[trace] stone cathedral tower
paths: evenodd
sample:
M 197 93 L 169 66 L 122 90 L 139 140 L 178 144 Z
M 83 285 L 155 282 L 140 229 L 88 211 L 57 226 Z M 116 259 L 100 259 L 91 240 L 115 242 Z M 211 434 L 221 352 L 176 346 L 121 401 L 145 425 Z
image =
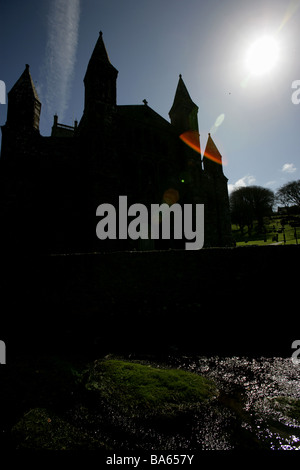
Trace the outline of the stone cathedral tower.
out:
M 55 116 L 51 136 L 41 136 L 39 129 L 41 104 L 33 83 L 28 66 L 8 94 L 8 110 L 6 123 L 2 128 L 2 143 L 0 165 L 0 214 L 3 228 L 0 241 L 2 247 L 10 247 L 48 253 L 65 252 L 88 252 L 114 250 L 184 248 L 184 241 L 172 240 L 163 241 L 157 240 L 144 244 L 137 240 L 99 240 L 96 236 L 96 207 L 102 203 L 110 203 L 117 206 L 119 195 L 127 195 L 129 205 L 138 202 L 147 205 L 154 203 L 202 203 L 205 207 L 205 246 L 228 246 L 232 244 L 227 185 L 227 178 L 223 175 L 222 158 L 211 136 L 207 140 L 205 151 L 201 152 L 198 118 L 198 107 L 192 100 L 181 75 L 169 114 L 170 122 L 164 119 L 149 106 L 145 99 L 142 104 L 117 105 L 117 69 L 111 64 L 101 31 L 89 61 L 84 79 L 84 111 L 80 122 L 70 126 L 59 123 L 59 116 Z

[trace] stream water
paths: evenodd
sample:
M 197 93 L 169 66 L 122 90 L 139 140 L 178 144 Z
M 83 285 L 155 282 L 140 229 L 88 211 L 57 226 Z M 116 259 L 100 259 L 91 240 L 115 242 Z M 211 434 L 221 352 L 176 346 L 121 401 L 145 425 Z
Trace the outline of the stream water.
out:
M 222 450 L 240 448 L 261 448 L 275 450 L 300 450 L 300 422 L 288 416 L 287 409 L 276 406 L 278 397 L 286 397 L 290 399 L 300 399 L 300 365 L 294 364 L 290 358 L 258 358 L 232 357 L 228 358 L 212 357 L 199 357 L 195 358 L 183 357 L 169 361 L 173 366 L 197 373 L 212 379 L 216 382 L 220 390 L 220 397 L 215 407 L 210 407 L 201 414 L 201 420 L 196 422 L 193 430 L 200 448 L 213 450 L 214 449 Z
M 97 396 L 92 400 L 81 389 L 68 398 L 61 411 L 62 418 L 84 434 L 90 436 L 98 442 L 102 442 L 110 449 L 115 449 L 123 455 L 130 450 L 137 452 L 161 451 L 191 453 L 203 450 L 300 450 L 300 411 L 299 407 L 300 393 L 300 366 L 293 363 L 291 358 L 271 357 L 250 358 L 239 357 L 170 356 L 162 362 L 147 358 L 131 358 L 161 367 L 177 368 L 199 374 L 213 380 L 218 388 L 218 396 L 210 401 L 181 415 L 174 420 L 154 419 L 151 414 L 140 419 L 122 412 L 114 406 L 104 405 L 99 401 Z M 3 424 L 0 439 L 0 447 L 11 445 L 9 427 Z M 35 373 L 30 374 L 37 380 L 41 374 Z M 30 407 L 38 406 L 35 401 Z M 19 392 L 13 388 L 14 393 Z M 12 411 L 7 414 L 8 418 Z
M 129 450 L 142 451 L 194 452 L 205 450 L 231 451 L 276 450 L 300 450 L 300 431 L 299 408 L 297 418 L 290 412 L 295 401 L 300 399 L 300 365 L 295 365 L 290 358 L 211 357 L 170 357 L 162 364 L 155 362 L 157 367 L 174 367 L 200 374 L 213 380 L 217 385 L 219 392 L 218 397 L 172 422 L 157 421 L 145 418 L 141 420 L 126 416 L 115 409 L 107 409 L 104 417 L 102 408 L 98 411 L 92 405 L 89 415 L 83 419 L 81 411 L 71 410 L 72 417 L 77 415 L 76 424 L 80 423 L 85 427 L 87 423 L 93 434 L 121 453 Z

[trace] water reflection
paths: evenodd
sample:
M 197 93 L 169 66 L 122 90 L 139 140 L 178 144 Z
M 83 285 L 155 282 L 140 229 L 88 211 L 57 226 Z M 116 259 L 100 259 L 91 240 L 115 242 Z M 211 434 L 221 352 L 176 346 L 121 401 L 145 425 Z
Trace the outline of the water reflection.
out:
M 202 447 L 211 449 L 217 447 L 214 443 L 218 442 L 217 449 L 230 449 L 240 447 L 261 447 L 276 450 L 300 450 L 300 422 L 294 418 L 290 411 L 289 402 L 286 398 L 300 400 L 300 367 L 293 364 L 290 358 L 261 358 L 251 359 L 240 357 L 221 358 L 217 357 L 204 357 L 192 358 L 186 357 L 178 359 L 172 359 L 172 363 L 178 367 L 201 374 L 214 380 L 221 391 L 219 403 L 223 405 L 222 409 L 215 410 L 217 416 L 207 416 L 203 421 L 203 416 L 194 431 L 198 434 L 198 441 Z M 280 399 L 287 406 L 281 406 Z M 230 432 L 227 425 L 231 426 Z

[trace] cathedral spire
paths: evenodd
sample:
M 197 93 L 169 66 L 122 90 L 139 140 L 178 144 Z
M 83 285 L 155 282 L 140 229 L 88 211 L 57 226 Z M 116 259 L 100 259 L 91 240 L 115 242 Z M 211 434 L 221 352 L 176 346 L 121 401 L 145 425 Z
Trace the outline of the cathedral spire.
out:
M 178 83 L 172 107 L 171 108 L 169 114 L 172 124 L 177 128 L 180 133 L 183 133 L 189 131 L 198 131 L 198 120 L 197 116 L 198 110 L 198 106 L 193 102 L 191 98 L 184 82 L 180 73 Z
M 95 46 L 91 57 L 89 63 L 88 68 L 92 66 L 96 66 L 100 63 L 104 64 L 109 65 L 113 67 L 111 63 L 103 40 L 103 34 L 100 30 L 98 39 Z
M 41 104 L 31 76 L 28 63 L 25 66 L 25 70 L 9 92 L 8 95 L 8 102 L 7 123 L 9 126 L 22 128 L 39 130 L 39 123 L 41 107 Z
M 184 82 L 182 78 L 182 75 L 180 73 L 178 83 L 172 108 L 171 107 L 170 114 L 171 114 L 177 106 L 181 106 L 182 104 L 187 105 L 190 107 L 197 107 L 191 98 Z
M 84 78 L 85 90 L 85 110 L 90 109 L 94 109 L 97 104 L 116 105 L 116 81 L 118 72 L 111 63 L 103 40 L 103 34 L 101 30 L 98 39 L 88 64 L 86 73 Z
M 204 170 L 206 170 L 210 172 L 219 172 L 223 173 L 222 166 L 222 157 L 215 143 L 212 138 L 210 133 L 209 132 L 207 142 L 204 154 L 203 153 L 203 158 Z

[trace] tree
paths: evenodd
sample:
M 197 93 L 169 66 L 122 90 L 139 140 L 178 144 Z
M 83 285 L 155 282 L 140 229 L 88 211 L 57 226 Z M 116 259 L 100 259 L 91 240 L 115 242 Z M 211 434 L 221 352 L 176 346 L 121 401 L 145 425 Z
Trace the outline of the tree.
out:
M 253 216 L 251 208 L 246 193 L 245 188 L 238 188 L 231 193 L 230 198 L 230 204 L 231 218 L 232 222 L 238 224 L 243 235 L 244 226 L 248 226 L 248 229 L 251 230 L 253 223 Z
M 230 205 L 232 222 L 239 224 L 242 234 L 244 226 L 248 226 L 248 230 L 251 231 L 253 227 L 253 223 L 256 219 L 258 223 L 258 230 L 262 229 L 263 225 L 263 217 L 271 213 L 275 198 L 274 194 L 271 190 L 258 186 L 249 186 L 247 187 L 241 187 L 233 191 L 230 196 Z
M 300 207 L 300 180 L 295 181 L 289 182 L 280 187 L 276 193 L 276 201 L 281 204 L 285 206 L 294 205 L 298 205 L 296 206 Z

